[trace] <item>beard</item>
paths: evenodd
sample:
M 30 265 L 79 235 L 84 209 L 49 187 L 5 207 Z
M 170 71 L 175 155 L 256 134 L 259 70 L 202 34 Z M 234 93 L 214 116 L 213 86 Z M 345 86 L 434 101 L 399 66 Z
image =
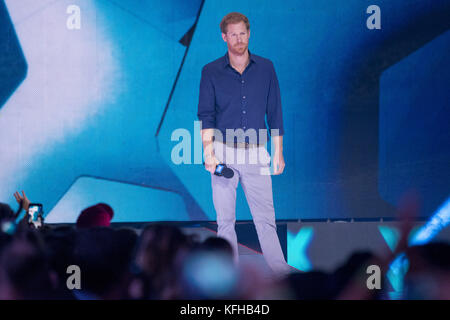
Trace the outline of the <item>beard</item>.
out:
M 242 44 L 238 44 L 234 46 L 233 46 L 231 51 L 235 54 L 237 55 L 241 55 L 245 53 L 246 52 L 248 48 L 248 44 L 246 44 L 240 43 Z

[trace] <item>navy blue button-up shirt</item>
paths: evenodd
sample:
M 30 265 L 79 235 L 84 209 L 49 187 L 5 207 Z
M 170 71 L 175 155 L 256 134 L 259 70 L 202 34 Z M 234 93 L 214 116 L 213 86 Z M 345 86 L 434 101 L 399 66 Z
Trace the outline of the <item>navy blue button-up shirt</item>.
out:
M 266 143 L 269 133 L 273 136 L 284 135 L 280 91 L 278 81 L 273 64 L 270 60 L 250 53 L 250 62 L 242 74 L 237 71 L 230 65 L 228 54 L 204 66 L 202 70 L 198 109 L 198 117 L 202 124 L 202 129 L 213 128 L 220 130 L 224 139 L 231 140 L 229 135 L 227 139 L 227 129 L 231 129 L 232 141 L 256 143 Z M 256 132 L 256 141 L 252 138 Z M 267 119 L 268 131 L 265 121 L 267 115 Z

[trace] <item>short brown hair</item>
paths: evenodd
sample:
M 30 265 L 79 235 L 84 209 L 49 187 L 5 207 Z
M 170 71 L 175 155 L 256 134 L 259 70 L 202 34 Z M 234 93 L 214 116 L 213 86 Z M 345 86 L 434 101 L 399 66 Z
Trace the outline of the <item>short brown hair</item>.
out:
M 222 20 L 220 24 L 220 28 L 222 33 L 226 34 L 227 32 L 227 28 L 228 24 L 235 24 L 240 22 L 244 22 L 246 26 L 247 30 L 249 30 L 250 26 L 248 18 L 244 15 L 238 12 L 231 12 L 226 15 Z

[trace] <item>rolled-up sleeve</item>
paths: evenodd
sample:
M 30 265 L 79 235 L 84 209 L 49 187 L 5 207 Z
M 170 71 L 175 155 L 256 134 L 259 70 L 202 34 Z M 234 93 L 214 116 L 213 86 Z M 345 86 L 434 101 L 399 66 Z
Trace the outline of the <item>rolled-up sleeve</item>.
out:
M 267 112 L 266 110 L 267 118 L 267 122 L 270 130 L 271 136 L 280 136 L 284 135 L 283 118 L 282 114 L 281 99 L 279 84 L 273 64 L 271 62 L 271 78 L 268 96 L 267 107 Z M 277 133 L 275 129 L 278 129 L 278 133 Z M 271 130 L 275 130 L 274 132 Z
M 213 128 L 217 127 L 216 126 L 215 96 L 214 88 L 208 72 L 204 67 L 202 70 L 200 85 L 199 101 L 197 114 L 198 118 L 202 123 L 202 129 Z

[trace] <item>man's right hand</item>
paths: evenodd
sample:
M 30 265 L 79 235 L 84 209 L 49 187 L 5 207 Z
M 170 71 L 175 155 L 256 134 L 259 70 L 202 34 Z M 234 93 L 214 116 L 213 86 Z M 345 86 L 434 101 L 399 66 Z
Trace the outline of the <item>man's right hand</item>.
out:
M 220 163 L 214 154 L 209 154 L 211 155 L 205 156 L 205 169 L 213 174 L 214 174 L 217 164 L 219 164 Z
M 213 174 L 214 174 L 217 164 L 219 164 L 220 163 L 215 156 L 213 143 L 214 129 L 210 128 L 206 128 L 208 129 L 203 129 L 202 128 L 201 133 L 203 148 L 204 152 L 203 153 L 205 161 L 205 169 Z

